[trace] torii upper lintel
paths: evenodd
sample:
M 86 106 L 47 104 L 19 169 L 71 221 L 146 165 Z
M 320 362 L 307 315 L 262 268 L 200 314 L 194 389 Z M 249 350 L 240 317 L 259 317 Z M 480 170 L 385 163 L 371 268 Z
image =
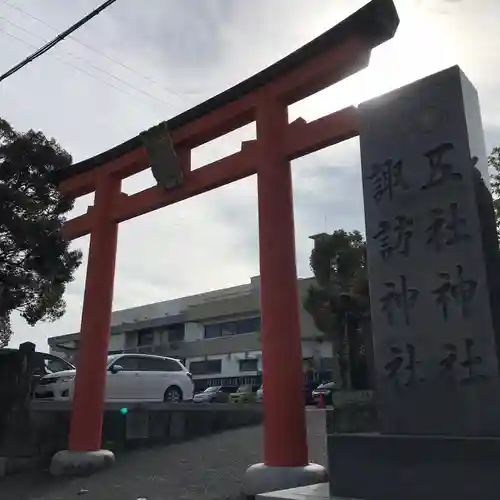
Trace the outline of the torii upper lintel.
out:
M 168 120 L 167 124 L 176 146 L 193 148 L 253 121 L 255 115 L 250 97 L 268 87 L 274 87 L 277 95 L 289 105 L 307 97 L 341 80 L 367 66 L 371 50 L 393 37 L 399 24 L 399 19 L 392 0 L 373 0 L 359 10 L 312 41 L 265 69 L 231 88 Z M 97 173 L 122 157 L 142 147 L 141 137 L 137 136 L 107 151 L 74 165 L 60 174 L 61 187 L 70 194 L 74 186 L 77 197 L 91 191 L 81 192 Z M 139 172 L 137 164 L 133 170 L 124 172 L 126 177 Z M 338 57 L 332 59 L 332 53 Z

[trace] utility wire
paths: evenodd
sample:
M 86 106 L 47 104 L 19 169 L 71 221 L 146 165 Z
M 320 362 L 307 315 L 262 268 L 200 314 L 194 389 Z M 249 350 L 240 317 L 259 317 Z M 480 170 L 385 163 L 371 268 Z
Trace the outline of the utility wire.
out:
M 61 63 L 71 67 L 84 74 L 88 76 L 125 94 L 131 97 L 137 97 L 137 95 L 131 93 L 118 86 L 104 80 L 91 73 L 86 71 L 79 67 L 52 54 L 52 56 Z M 34 45 L 6 31 L 0 27 L 0 32 L 19 42 L 20 42 L 32 48 L 37 48 Z M 147 101 L 152 104 L 151 101 Z
M 1 82 L 21 69 L 28 64 L 48 51 L 65 38 L 110 6 L 117 1 L 115 0 L 108 0 L 95 9 L 89 14 L 57 36 L 51 41 L 37 50 L 32 54 L 0 76 L 0 82 Z
M 158 86 L 163 90 L 179 97 L 189 95 L 198 95 L 201 93 L 200 89 L 183 90 L 182 92 L 177 91 L 170 87 L 166 87 L 152 78 L 140 73 L 133 68 L 111 57 L 105 53 L 69 34 L 68 38 L 82 46 L 107 59 L 117 65 L 154 84 Z M 57 32 L 59 30 L 42 19 L 39 18 L 11 3 L 6 0 L 0 0 L 3 3 L 11 8 L 16 10 L 26 16 L 44 25 Z
M 97 66 L 90 61 L 83 57 L 72 53 L 68 51 L 63 51 L 68 55 L 74 58 L 82 61 L 98 71 L 107 75 L 119 82 L 148 97 L 162 103 L 163 104 L 168 105 L 168 103 L 157 97 L 131 84 L 125 80 L 116 76 L 109 72 Z M 0 19 L 9 24 L 20 30 L 44 41 L 41 37 L 11 21 L 1 16 L 0 15 Z M 7 33 L 3 29 L 2 32 Z M 32 47 L 34 45 L 28 44 Z

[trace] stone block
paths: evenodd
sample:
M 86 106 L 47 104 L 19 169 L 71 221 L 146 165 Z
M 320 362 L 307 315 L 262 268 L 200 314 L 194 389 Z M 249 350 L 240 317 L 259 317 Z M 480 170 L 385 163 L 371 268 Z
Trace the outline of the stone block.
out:
M 337 500 L 330 497 L 329 488 L 328 483 L 321 483 L 283 490 L 257 495 L 257 500 Z
M 115 461 L 114 455 L 111 451 L 103 450 L 84 452 L 75 452 L 67 450 L 62 450 L 55 454 L 52 460 L 50 468 L 50 473 L 55 476 L 86 476 L 107 468 L 112 466 Z
M 168 416 L 160 412 L 151 412 L 149 422 L 149 438 L 156 440 L 164 440 L 166 436 L 166 431 L 169 421 Z
M 185 436 L 186 424 L 186 417 L 184 412 L 180 412 L 173 411 L 170 416 L 169 436 L 172 441 L 179 441 L 183 440 Z
M 242 487 L 242 492 L 245 497 L 252 498 L 263 493 L 282 490 L 286 488 L 291 488 L 327 482 L 328 476 L 327 472 L 321 465 L 310 463 L 302 467 L 277 467 L 269 466 L 263 463 L 259 463 L 253 465 L 248 468 L 245 474 Z
M 328 438 L 330 485 L 330 496 L 347 499 L 378 500 L 498 500 L 500 493 L 500 438 L 451 437 L 447 436 L 395 436 L 376 434 L 330 434 Z
M 381 431 L 385 433 L 450 435 L 461 436 L 500 436 L 500 387 L 497 337 L 494 328 L 496 314 L 492 306 L 491 255 L 499 256 L 495 230 L 486 220 L 480 206 L 491 206 L 485 148 L 477 92 L 457 65 L 359 105 L 361 154 L 371 303 L 371 314 Z
M 126 418 L 126 440 L 143 440 L 149 438 L 149 424 L 150 412 L 142 410 L 137 411 L 131 411 L 127 413 Z

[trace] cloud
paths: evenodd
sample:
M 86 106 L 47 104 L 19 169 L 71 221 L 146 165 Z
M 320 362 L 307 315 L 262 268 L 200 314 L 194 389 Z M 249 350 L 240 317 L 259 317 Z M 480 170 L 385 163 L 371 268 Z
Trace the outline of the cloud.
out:
M 97 154 L 239 82 L 303 45 L 364 4 L 364 0 L 305 2 L 301 0 L 256 0 L 248 3 L 231 0 L 198 1 L 148 0 L 146 9 L 135 0 L 121 0 L 76 33 L 74 37 L 96 48 L 103 56 L 70 39 L 1 84 L 0 95 L 1 115 L 20 129 L 36 128 L 55 138 L 79 160 Z M 120 225 L 114 304 L 115 310 L 246 282 L 259 272 L 256 182 L 252 177 Z M 398 1 L 397 5 L 401 15 L 401 26 L 395 39 L 374 52 L 370 69 L 330 90 L 293 107 L 289 116 L 312 119 L 384 91 L 458 62 L 478 88 L 484 116 L 487 148 L 500 144 L 500 105 L 496 96 L 500 78 L 495 74 L 500 46 L 495 23 L 496 0 L 484 0 L 490 9 L 476 9 L 471 1 L 442 7 L 448 14 L 440 17 L 428 9 L 435 3 Z M 364 230 L 358 140 L 352 140 L 293 162 L 294 200 L 298 273 L 308 275 L 308 256 L 313 243 L 307 238 L 314 233 L 339 228 Z M 1 33 L 3 48 L 0 64 L 5 70 L 30 53 L 29 43 L 38 46 L 56 32 L 2 3 L 0 14 L 32 33 L 1 25 L 25 43 Z M 16 318 L 14 344 L 31 338 L 43 346 L 47 337 L 79 330 L 85 275 L 83 265 L 67 292 L 68 311 L 63 319 L 53 324 L 41 324 L 32 329 Z M 95 0 L 45 0 L 26 0 L 17 6 L 62 30 L 100 4 Z M 198 166 L 237 149 L 241 141 L 252 135 L 247 131 L 195 152 Z M 152 184 L 152 176 L 146 172 L 125 182 L 127 192 L 136 192 Z M 75 214 L 82 213 L 93 197 L 78 202 Z M 87 253 L 88 237 L 73 242 Z
M 166 1 L 150 1 L 147 9 L 138 8 L 138 3 L 128 0 L 108 18 L 115 29 L 113 34 L 116 39 L 125 40 L 127 52 L 137 56 L 145 52 L 155 54 L 159 63 L 160 56 L 162 66 L 173 67 L 179 73 L 194 71 L 199 74 L 214 70 L 224 59 L 227 51 L 226 26 L 231 26 L 236 6 L 235 2 L 226 0 L 217 2 L 197 2 L 190 0 L 182 2 Z M 122 37 L 126 32 L 127 38 Z
M 486 124 L 485 129 L 485 141 L 487 153 L 488 155 L 494 147 L 500 146 L 500 124 L 496 125 L 490 125 Z

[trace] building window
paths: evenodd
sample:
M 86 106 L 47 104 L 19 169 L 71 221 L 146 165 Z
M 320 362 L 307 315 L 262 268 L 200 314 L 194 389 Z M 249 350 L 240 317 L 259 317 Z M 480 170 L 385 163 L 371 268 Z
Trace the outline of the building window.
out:
M 252 333 L 259 332 L 261 328 L 261 321 L 260 317 L 251 318 L 243 319 L 238 321 L 238 333 L 241 334 Z
M 205 338 L 209 339 L 212 338 L 216 338 L 221 336 L 221 325 L 219 324 L 211 324 L 209 325 L 205 325 Z
M 220 359 L 215 360 L 206 360 L 200 361 L 190 362 L 189 367 L 190 372 L 194 375 L 198 375 L 217 374 L 221 373 L 222 363 Z
M 205 338 L 217 338 L 217 337 L 259 332 L 261 327 L 260 317 L 253 318 L 248 318 L 240 320 L 205 325 Z
M 114 361 L 113 365 L 121 366 L 124 371 L 139 371 L 139 365 L 141 358 L 139 357 L 129 356 L 125 356 L 119 358 Z
M 245 359 L 239 360 L 239 368 L 240 372 L 253 372 L 258 371 L 258 359 L 252 358 L 247 358 L 249 359 Z
M 137 333 L 137 345 L 138 347 L 147 346 L 152 346 L 154 343 L 154 331 L 151 329 L 142 329 L 144 330 L 139 330 Z
M 237 322 L 226 322 L 228 323 L 223 323 L 220 325 L 221 329 L 221 336 L 226 336 L 235 335 L 237 332 Z
M 139 363 L 139 367 L 140 371 L 170 372 L 178 372 L 182 371 L 182 367 L 179 363 L 175 361 L 170 359 L 160 358 L 149 358 L 145 357 L 140 359 Z
M 335 358 L 331 357 L 320 358 L 319 367 L 320 371 L 330 371 L 334 369 L 334 359 Z
M 180 342 L 184 341 L 185 335 L 185 329 L 184 324 L 180 323 L 182 324 L 178 324 L 170 325 L 167 329 L 168 342 Z

